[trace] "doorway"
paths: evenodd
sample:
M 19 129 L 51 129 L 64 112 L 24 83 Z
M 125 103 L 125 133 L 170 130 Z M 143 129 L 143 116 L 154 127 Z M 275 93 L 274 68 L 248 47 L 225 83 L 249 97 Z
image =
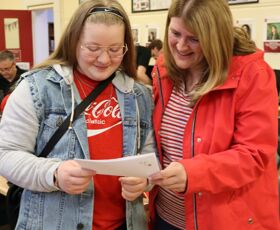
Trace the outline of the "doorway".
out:
M 33 39 L 33 44 L 34 60 L 34 64 L 37 64 L 48 58 L 48 57 L 52 51 L 53 52 L 55 46 L 54 27 L 54 23 L 53 8 L 51 7 L 52 8 L 36 9 L 32 10 L 32 17 Z

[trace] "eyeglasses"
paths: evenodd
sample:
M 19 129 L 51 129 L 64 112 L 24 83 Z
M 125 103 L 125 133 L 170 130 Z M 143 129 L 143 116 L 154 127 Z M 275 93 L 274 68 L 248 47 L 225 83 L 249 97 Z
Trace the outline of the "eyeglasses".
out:
M 13 62 L 10 67 L 2 68 L 0 68 L 0 72 L 9 72 L 12 68 L 14 66 L 14 62 Z
M 103 46 L 84 44 L 86 45 L 81 45 L 80 47 L 88 52 L 88 55 L 92 57 L 99 57 L 105 50 L 110 57 L 111 58 L 119 58 L 123 57 L 128 50 L 127 44 L 126 44 L 123 46 Z

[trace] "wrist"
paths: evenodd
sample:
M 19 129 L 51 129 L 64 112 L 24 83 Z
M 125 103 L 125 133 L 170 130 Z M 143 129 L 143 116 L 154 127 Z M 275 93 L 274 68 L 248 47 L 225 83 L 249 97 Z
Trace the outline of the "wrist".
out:
M 54 170 L 53 181 L 54 185 L 59 191 L 60 189 L 58 179 L 58 168 L 56 168 L 55 172 Z

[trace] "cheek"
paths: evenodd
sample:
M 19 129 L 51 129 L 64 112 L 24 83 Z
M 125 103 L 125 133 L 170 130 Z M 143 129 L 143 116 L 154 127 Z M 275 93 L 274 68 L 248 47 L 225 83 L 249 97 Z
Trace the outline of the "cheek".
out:
M 171 34 L 170 30 L 168 33 L 168 44 L 169 48 L 170 48 L 175 46 L 177 42 L 177 40 L 173 34 Z
M 90 57 L 82 52 L 77 52 L 77 60 L 79 65 L 86 65 L 92 63 L 94 60 Z
M 172 50 L 176 49 L 176 47 L 177 41 L 176 41 L 173 39 L 169 39 L 168 42 L 168 46 L 170 50 L 171 53 L 172 51 Z
M 112 61 L 112 65 L 116 66 L 117 68 L 121 65 L 123 58 L 122 59 L 114 61 Z
M 169 35 L 168 38 L 168 43 L 169 47 L 174 46 L 176 46 L 174 45 L 178 42 L 177 41 L 172 35 Z
M 81 65 L 82 57 L 82 55 L 79 48 L 78 50 L 77 48 L 76 52 L 76 56 L 79 67 Z
M 200 52 L 199 55 L 199 59 L 201 62 L 204 58 L 204 56 L 202 52 Z
M 196 54 L 200 59 L 204 57 L 202 50 L 200 46 L 199 46 L 195 48 L 194 51 Z

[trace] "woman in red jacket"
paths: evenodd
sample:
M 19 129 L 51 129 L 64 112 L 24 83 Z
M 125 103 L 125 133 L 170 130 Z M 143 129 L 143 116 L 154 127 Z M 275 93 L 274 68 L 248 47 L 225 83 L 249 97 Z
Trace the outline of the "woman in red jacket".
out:
M 164 57 L 159 58 L 153 76 L 155 108 L 154 113 L 154 126 L 163 170 L 151 177 L 151 182 L 156 185 L 150 194 L 150 204 L 154 229 L 166 230 L 181 229 L 220 230 L 245 230 L 254 229 L 279 230 L 278 185 L 276 163 L 278 102 L 274 72 L 265 61 L 263 52 L 257 49 L 254 42 L 248 39 L 244 31 L 233 26 L 232 16 L 226 0 L 173 0 L 168 13 L 164 49 Z

